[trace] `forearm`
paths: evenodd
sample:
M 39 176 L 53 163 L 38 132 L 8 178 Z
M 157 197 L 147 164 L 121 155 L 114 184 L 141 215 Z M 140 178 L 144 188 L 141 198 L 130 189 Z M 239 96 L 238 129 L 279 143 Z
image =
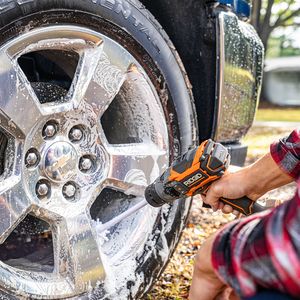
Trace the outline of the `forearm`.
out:
M 300 173 L 300 127 L 296 127 L 291 133 L 291 134 L 277 141 L 272 142 L 270 146 L 270 152 L 265 155 L 259 160 L 251 166 L 249 168 L 248 172 L 246 172 L 247 177 L 246 179 L 250 184 L 247 185 L 247 192 L 250 197 L 255 200 L 268 191 L 286 184 L 292 182 L 293 179 L 298 180 Z
M 282 186 L 289 183 L 293 182 L 293 178 L 284 172 L 273 159 L 270 153 L 267 153 L 255 163 L 246 169 L 246 171 L 244 174 L 245 195 L 254 200 L 256 200 L 267 192 L 271 190 Z

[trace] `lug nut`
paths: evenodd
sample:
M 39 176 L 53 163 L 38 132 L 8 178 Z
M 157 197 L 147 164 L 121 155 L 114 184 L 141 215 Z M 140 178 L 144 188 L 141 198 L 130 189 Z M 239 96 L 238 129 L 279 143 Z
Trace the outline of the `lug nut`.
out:
M 38 158 L 36 154 L 32 152 L 33 153 L 28 153 L 27 157 L 26 158 L 26 163 L 29 165 L 33 165 L 37 162 Z
M 56 132 L 56 130 L 54 126 L 52 125 L 47 125 L 44 131 L 44 132 L 46 136 L 47 137 L 49 138 L 54 136 Z
M 70 184 L 66 184 L 63 188 L 63 193 L 64 197 L 69 198 L 73 197 L 75 195 L 76 189 L 74 185 Z
M 82 131 L 80 129 L 76 128 L 72 128 L 70 132 L 69 136 L 72 142 L 73 141 L 80 141 L 83 135 Z
M 86 171 L 90 170 L 92 166 L 92 161 L 88 158 L 82 158 L 80 164 L 80 169 Z
M 48 194 L 49 190 L 48 186 L 46 185 L 48 184 L 42 183 L 40 184 L 39 184 L 37 188 L 37 192 L 38 196 L 44 196 Z

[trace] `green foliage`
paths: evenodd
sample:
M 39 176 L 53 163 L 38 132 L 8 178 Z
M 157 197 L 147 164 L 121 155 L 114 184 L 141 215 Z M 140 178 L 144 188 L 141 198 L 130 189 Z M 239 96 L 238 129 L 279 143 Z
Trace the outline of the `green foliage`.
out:
M 275 37 L 271 35 L 268 41 L 268 45 L 266 54 L 266 58 L 272 58 L 290 56 L 300 56 L 300 48 L 294 47 L 291 39 L 289 39 L 285 34 L 281 35 L 283 36 Z
M 300 21 L 296 19 L 299 17 L 299 0 L 261 0 L 261 22 L 267 17 L 268 13 L 268 5 L 271 13 L 270 15 L 269 24 L 276 27 L 281 26 L 288 26 L 296 24 L 300 25 Z
M 281 30 L 281 35 L 277 41 L 273 34 L 273 40 L 268 41 L 271 33 L 280 28 L 283 29 L 294 27 L 294 30 L 300 26 L 300 0 L 253 0 L 252 15 L 251 23 L 257 31 L 267 51 L 267 57 L 272 57 L 298 55 L 299 49 L 295 48 L 289 40 L 291 38 L 286 36 L 286 32 Z M 268 51 L 269 46 L 271 49 Z

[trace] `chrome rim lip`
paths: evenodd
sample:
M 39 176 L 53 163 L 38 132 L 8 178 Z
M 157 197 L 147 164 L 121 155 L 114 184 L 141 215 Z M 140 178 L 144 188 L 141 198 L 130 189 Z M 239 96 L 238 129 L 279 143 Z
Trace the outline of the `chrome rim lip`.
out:
M 167 128 L 163 111 L 154 88 L 140 64 L 123 47 L 104 35 L 91 30 L 73 26 L 50 26 L 30 31 L 0 47 L 0 56 L 5 59 L 0 66 L 0 77 L 5 88 L 7 82 L 9 90 L 16 94 L 0 98 L 0 114 L 2 130 L 9 136 L 9 144 L 13 151 L 14 160 L 8 162 L 11 172 L 3 173 L 1 192 L 8 206 L 16 215 L 14 222 L 4 224 L 1 237 L 3 242 L 13 228 L 30 212 L 50 223 L 53 233 L 55 264 L 53 274 L 16 269 L 0 261 L 0 288 L 14 293 L 37 298 L 60 298 L 74 296 L 89 291 L 103 282 L 112 282 L 112 270 L 123 261 L 134 267 L 135 263 L 134 255 L 143 250 L 143 245 L 149 236 L 158 211 L 148 206 L 122 222 L 118 229 L 126 238 L 116 244 L 120 247 L 112 250 L 113 239 L 103 242 L 94 229 L 89 210 L 95 199 L 105 187 L 112 187 L 123 192 L 135 185 L 142 186 L 151 182 L 167 167 L 169 161 Z M 18 57 L 28 52 L 43 49 L 71 49 L 80 55 L 79 64 L 71 87 L 65 99 L 60 103 L 41 105 L 17 63 Z M 147 132 L 142 143 L 113 145 L 108 143 L 100 122 L 100 118 L 116 95 L 125 81 L 143 95 L 133 95 L 141 105 L 147 104 L 150 112 L 145 118 Z M 54 143 L 63 143 L 74 148 L 77 159 L 86 154 L 93 154 L 100 162 L 93 174 L 83 174 L 76 165 L 74 173 L 66 181 L 73 180 L 81 188 L 80 201 L 70 202 L 63 197 L 61 189 L 66 180 L 60 182 L 45 174 L 45 156 L 48 150 Z M 92 138 L 77 144 L 72 144 L 68 138 L 68 133 L 73 126 L 86 123 L 89 115 L 89 133 Z M 44 140 L 41 134 L 44 124 L 53 119 L 60 123 L 61 130 L 53 140 Z M 51 183 L 51 194 L 46 201 L 41 201 L 36 195 L 35 189 L 37 181 L 44 177 Z M 25 155 L 29 148 L 36 148 L 41 155 L 41 164 L 30 169 L 25 166 Z M 103 52 L 114 69 L 104 79 L 99 77 L 103 73 L 101 62 Z M 84 244 L 92 254 L 88 260 L 83 259 L 85 254 L 80 248 Z M 92 93 L 91 88 L 96 86 L 103 93 L 100 100 Z M 17 105 L 23 114 L 14 115 L 12 104 Z M 81 241 L 74 244 L 69 231 Z M 22 89 L 26 92 L 24 105 L 20 93 Z M 75 258 L 79 258 L 81 268 L 76 268 Z M 127 166 L 121 173 L 117 167 L 122 164 Z M 76 234 L 76 227 L 81 234 L 86 234 L 85 239 Z M 27 123 L 22 116 L 30 114 L 30 118 Z M 113 84 L 109 83 L 110 76 L 115 76 Z M 94 106 L 94 99 L 99 100 L 99 106 Z M 66 248 L 63 258 L 58 254 Z M 61 239 L 65 239 L 69 242 L 65 245 Z M 15 91 L 11 81 L 16 82 Z M 140 86 L 133 86 L 137 80 Z M 87 230 L 79 230 L 86 225 Z M 1 208 L 0 212 L 9 213 Z M 83 275 L 88 272 L 97 274 Z M 149 123 L 153 128 L 149 130 Z M 96 145 L 90 141 L 97 141 Z M 64 220 L 57 223 L 57 219 Z M 18 204 L 13 203 L 17 199 Z M 17 100 L 16 95 L 21 98 Z

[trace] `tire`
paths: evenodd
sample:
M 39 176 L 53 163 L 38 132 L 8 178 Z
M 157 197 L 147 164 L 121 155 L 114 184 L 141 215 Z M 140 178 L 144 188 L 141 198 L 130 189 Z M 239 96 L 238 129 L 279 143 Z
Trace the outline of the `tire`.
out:
M 1 145 L 0 149 L 1 195 L 0 210 L 2 221 L 0 227 L 0 299 L 80 299 L 139 299 L 148 291 L 164 269 L 178 242 L 188 216 L 191 199 L 181 199 L 159 209 L 145 207 L 104 232 L 97 234 L 97 222 L 105 223 L 140 201 L 141 190 L 161 173 L 173 159 L 197 145 L 197 126 L 193 101 L 187 77 L 174 47 L 157 21 L 138 1 L 92 0 L 72 1 L 0 0 L 0 81 L 2 85 L 0 93 L 0 117 Z

